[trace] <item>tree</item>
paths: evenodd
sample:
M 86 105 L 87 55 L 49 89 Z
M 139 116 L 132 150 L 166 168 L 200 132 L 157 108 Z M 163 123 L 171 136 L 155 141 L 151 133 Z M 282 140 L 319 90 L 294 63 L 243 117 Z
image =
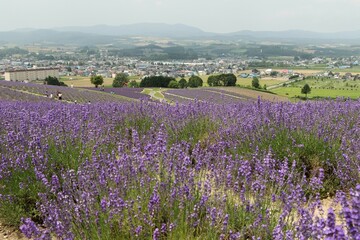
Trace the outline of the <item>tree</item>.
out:
M 63 82 L 59 81 L 58 78 L 49 76 L 44 79 L 44 84 L 50 85 L 63 86 L 68 86 Z
M 256 77 L 254 77 L 252 81 L 252 87 L 259 89 L 260 87 L 259 79 Z
M 44 81 L 46 83 L 44 84 L 51 85 L 55 85 L 59 86 L 60 84 L 59 80 L 55 77 L 47 76 L 49 77 L 46 77 Z
M 96 89 L 100 84 L 101 86 L 104 82 L 103 77 L 99 75 L 94 75 L 96 76 L 91 76 L 91 80 L 90 78 L 91 83 L 95 85 Z
M 209 86 L 218 86 L 218 77 L 213 75 L 211 75 L 210 77 L 209 75 L 207 82 Z
M 221 75 L 221 79 L 222 81 L 224 86 L 235 86 L 236 84 L 237 79 L 235 75 L 233 74 L 223 74 Z
M 237 79 L 235 75 L 233 74 L 221 74 L 219 75 L 215 75 L 209 76 L 208 81 L 208 85 L 211 86 L 235 86 L 236 84 Z
M 138 88 L 139 87 L 139 83 L 137 82 L 135 81 L 137 80 L 133 80 L 129 82 L 128 87 L 133 88 Z
M 307 84 L 305 84 L 301 90 L 301 93 L 306 95 L 306 99 L 307 98 L 307 94 L 311 92 L 311 89 L 309 85 Z
M 179 81 L 179 87 L 182 88 L 186 88 L 188 85 L 187 81 L 183 78 L 182 77 Z
M 140 83 L 140 87 L 165 87 L 165 88 L 169 86 L 170 81 L 175 80 L 175 79 L 171 77 L 157 76 L 149 76 L 151 77 L 146 77 L 142 79 Z
M 176 80 L 172 80 L 172 82 L 171 80 L 168 86 L 168 88 L 179 88 L 179 84 Z
M 196 76 L 191 76 L 188 82 L 188 86 L 193 88 L 198 87 L 203 85 L 203 81 L 200 77 Z
M 124 73 L 119 73 L 118 75 L 117 73 L 113 81 L 112 86 L 115 88 L 119 87 L 123 87 L 125 85 L 129 82 L 128 75 Z
M 280 73 L 276 71 L 275 71 L 271 71 L 270 75 L 271 77 L 275 77 Z

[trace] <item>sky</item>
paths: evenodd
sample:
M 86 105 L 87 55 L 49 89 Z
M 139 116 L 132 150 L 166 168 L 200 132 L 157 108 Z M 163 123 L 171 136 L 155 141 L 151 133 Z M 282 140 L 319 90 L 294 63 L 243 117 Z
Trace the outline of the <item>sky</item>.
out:
M 47 0 L 0 0 L 0 31 L 5 31 L 26 28 L 50 28 L 70 26 L 89 26 L 103 24 L 116 26 L 125 24 L 142 23 L 153 23 L 184 24 L 196 27 L 208 32 L 225 33 L 243 30 L 252 30 L 256 31 L 263 30 L 273 31 L 292 30 L 305 30 L 321 32 L 331 32 L 360 30 L 360 0 L 126 0 Z

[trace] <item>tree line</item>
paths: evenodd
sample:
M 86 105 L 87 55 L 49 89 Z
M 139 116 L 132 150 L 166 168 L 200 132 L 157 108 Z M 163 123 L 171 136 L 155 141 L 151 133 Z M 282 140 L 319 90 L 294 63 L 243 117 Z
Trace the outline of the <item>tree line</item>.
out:
M 140 83 L 136 82 L 135 80 L 129 81 L 128 75 L 124 73 L 118 73 L 112 82 L 112 87 L 122 87 L 126 86 L 131 87 L 140 87 L 144 88 L 149 87 L 175 88 L 185 88 L 189 87 L 191 88 L 195 88 L 203 86 L 204 82 L 202 78 L 198 76 L 191 76 L 188 81 L 184 78 L 181 78 L 178 82 L 174 77 L 160 76 L 149 76 L 142 79 Z M 209 86 L 236 86 L 236 82 L 237 78 L 234 74 L 221 74 L 219 75 L 213 75 L 209 76 L 207 82 Z M 102 85 L 104 81 L 102 76 L 91 76 L 91 83 L 95 85 L 95 87 Z
M 219 75 L 215 75 L 209 76 L 208 81 L 207 81 L 209 86 L 235 86 L 236 84 L 237 77 L 233 74 L 221 74 Z

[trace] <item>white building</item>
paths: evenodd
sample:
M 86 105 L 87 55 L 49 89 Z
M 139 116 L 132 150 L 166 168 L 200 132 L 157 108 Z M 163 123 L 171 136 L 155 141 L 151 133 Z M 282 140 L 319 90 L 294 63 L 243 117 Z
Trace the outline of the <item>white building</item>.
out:
M 59 69 L 55 68 L 39 68 L 37 69 L 17 70 L 5 71 L 5 80 L 10 81 L 30 81 L 43 80 L 49 76 L 59 78 Z

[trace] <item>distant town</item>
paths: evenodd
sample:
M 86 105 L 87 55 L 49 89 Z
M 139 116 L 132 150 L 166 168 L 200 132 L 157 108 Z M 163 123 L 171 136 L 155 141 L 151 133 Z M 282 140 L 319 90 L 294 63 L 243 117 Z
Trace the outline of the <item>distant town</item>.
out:
M 81 51 L 67 52 L 57 55 L 51 54 L 41 54 L 17 53 L 0 59 L 0 77 L 6 80 L 25 81 L 43 80 L 46 76 L 63 77 L 79 76 L 86 77 L 94 75 L 100 75 L 106 78 L 114 78 L 117 73 L 124 73 L 130 76 L 137 76 L 140 78 L 147 76 L 167 76 L 176 78 L 180 77 L 201 76 L 226 73 L 232 73 L 242 78 L 247 78 L 267 76 L 276 77 L 289 77 L 295 75 L 302 75 L 302 71 L 297 70 L 312 69 L 311 75 L 327 77 L 333 77 L 336 79 L 355 79 L 359 78 L 358 74 L 351 74 L 351 68 L 359 65 L 360 57 L 335 58 L 317 57 L 306 59 L 299 58 L 274 60 L 257 57 L 243 57 L 239 58 L 231 57 L 222 57 L 211 59 L 201 58 L 189 60 L 179 60 L 157 61 L 143 60 L 140 58 L 111 56 L 105 51 L 100 51 L 93 54 L 85 53 Z M 52 72 L 45 73 L 44 69 Z M 262 69 L 258 71 L 257 68 Z M 252 70 L 251 72 L 245 70 Z

